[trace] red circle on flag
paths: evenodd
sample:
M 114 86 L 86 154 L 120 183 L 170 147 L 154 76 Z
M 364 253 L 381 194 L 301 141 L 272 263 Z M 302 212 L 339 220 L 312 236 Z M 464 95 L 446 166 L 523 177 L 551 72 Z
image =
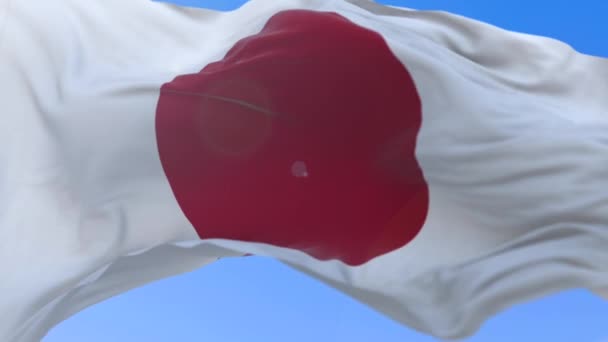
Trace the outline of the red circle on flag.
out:
M 162 87 L 156 117 L 157 142 L 163 168 L 179 205 L 202 239 L 217 238 L 262 243 L 300 250 L 320 260 L 338 259 L 349 265 L 358 265 L 403 246 L 412 240 L 422 228 L 428 212 L 429 191 L 415 154 L 416 140 L 421 124 L 421 103 L 413 81 L 405 66 L 395 57 L 381 35 L 351 22 L 338 14 L 303 10 L 290 10 L 275 14 L 259 33 L 238 41 L 222 60 L 208 65 L 200 73 L 180 76 Z

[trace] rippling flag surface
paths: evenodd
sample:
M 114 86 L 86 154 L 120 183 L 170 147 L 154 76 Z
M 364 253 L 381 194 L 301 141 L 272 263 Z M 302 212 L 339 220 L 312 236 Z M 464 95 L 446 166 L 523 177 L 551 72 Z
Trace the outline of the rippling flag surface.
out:
M 578 53 L 559 41 L 511 32 L 452 14 L 388 7 L 362 0 L 252 0 L 237 11 L 223 13 L 140 0 L 91 2 L 60 0 L 52 3 L 0 0 L 0 59 L 2 118 L 0 129 L 0 335 L 1 341 L 38 341 L 57 323 L 97 302 L 155 280 L 196 269 L 219 258 L 252 254 L 274 257 L 346 293 L 410 327 L 438 337 L 455 338 L 471 335 L 488 317 L 511 305 L 567 288 L 582 287 L 603 293 L 608 286 L 608 141 L 608 61 Z

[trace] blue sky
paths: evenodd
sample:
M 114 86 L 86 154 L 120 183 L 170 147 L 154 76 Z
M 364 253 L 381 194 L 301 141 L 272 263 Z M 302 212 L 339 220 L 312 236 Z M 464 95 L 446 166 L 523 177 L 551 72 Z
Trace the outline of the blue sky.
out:
M 273 260 L 256 257 L 235 259 L 226 259 L 195 272 L 161 281 L 111 299 L 86 310 L 58 326 L 45 338 L 43 342 L 85 342 L 130 341 L 162 342 L 167 341 L 192 342 L 196 341 L 225 342 L 365 342 L 430 342 L 438 340 L 417 333 L 395 323 L 336 291 Z M 608 44 L 605 44 L 608 27 L 605 16 L 608 11 L 608 2 L 601 0 L 580 0 L 575 2 L 562 0 L 522 0 L 500 1 L 474 0 L 461 1 L 447 0 L 388 0 L 383 3 L 422 9 L 442 9 L 475 18 L 512 30 L 554 37 L 570 44 L 581 52 L 608 57 Z M 489 320 L 475 336 L 465 342 L 539 341 L 556 342 L 608 342 L 608 303 L 583 290 L 574 290 L 511 308 Z M 244 0 L 178 0 L 180 4 L 216 8 L 224 10 L 237 8 Z

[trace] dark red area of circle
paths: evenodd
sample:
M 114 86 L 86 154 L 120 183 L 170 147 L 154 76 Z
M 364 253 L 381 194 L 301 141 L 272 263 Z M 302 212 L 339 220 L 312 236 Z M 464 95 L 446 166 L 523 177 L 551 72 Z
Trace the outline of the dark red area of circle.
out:
M 429 190 L 415 156 L 416 138 L 421 125 L 421 103 L 413 81 L 404 65 L 395 57 L 381 35 L 351 22 L 338 14 L 301 10 L 290 10 L 275 14 L 259 33 L 238 41 L 222 60 L 210 64 L 197 74 L 179 76 L 162 87 L 157 109 L 156 130 L 160 159 L 177 201 L 201 238 L 219 238 L 262 243 L 300 250 L 320 260 L 338 259 L 349 265 L 358 265 L 403 246 L 412 240 L 422 228 L 428 211 Z

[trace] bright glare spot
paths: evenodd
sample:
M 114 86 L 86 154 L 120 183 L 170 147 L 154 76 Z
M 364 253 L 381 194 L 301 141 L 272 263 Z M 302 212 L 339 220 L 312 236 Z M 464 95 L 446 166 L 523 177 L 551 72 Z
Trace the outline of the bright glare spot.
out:
M 296 177 L 308 177 L 309 175 L 306 164 L 304 162 L 300 161 L 296 161 L 292 166 L 292 170 L 291 168 L 292 174 Z

